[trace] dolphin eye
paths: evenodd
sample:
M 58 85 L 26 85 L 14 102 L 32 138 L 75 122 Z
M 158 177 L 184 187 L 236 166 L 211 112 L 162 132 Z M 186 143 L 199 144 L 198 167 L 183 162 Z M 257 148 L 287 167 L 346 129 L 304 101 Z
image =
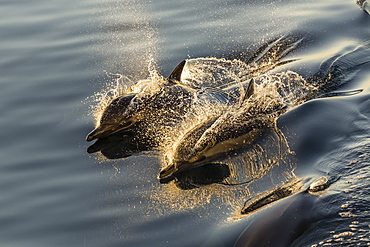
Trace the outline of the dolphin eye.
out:
M 165 164 L 171 164 L 172 163 L 172 159 L 166 155 L 165 154 L 164 160 Z

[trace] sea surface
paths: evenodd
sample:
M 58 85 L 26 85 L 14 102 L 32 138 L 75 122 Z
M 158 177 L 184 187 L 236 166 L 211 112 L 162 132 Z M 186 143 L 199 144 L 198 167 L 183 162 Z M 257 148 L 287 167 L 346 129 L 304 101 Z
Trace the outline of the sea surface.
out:
M 0 187 L 0 246 L 12 247 L 89 246 L 176 246 L 233 246 L 241 234 L 240 246 L 257 246 L 247 243 L 263 243 L 268 238 L 271 246 L 354 246 L 370 246 L 370 61 L 369 57 L 370 25 L 369 5 L 368 1 L 342 0 L 215 0 L 152 1 L 142 0 L 52 0 L 2 0 L 0 4 L 0 134 L 1 138 Z M 97 120 L 92 110 L 97 103 L 95 96 L 113 85 L 117 74 L 128 76 L 133 80 L 146 79 L 153 66 L 162 76 L 168 76 L 179 62 L 186 58 L 209 57 L 242 59 L 242 54 L 250 54 L 263 43 L 277 37 L 291 34 L 303 38 L 302 45 L 288 57 L 300 60 L 283 66 L 285 70 L 291 70 L 306 78 L 318 72 L 322 63 L 352 52 L 359 48 L 363 49 L 346 58 L 352 69 L 342 71 L 346 83 L 339 91 L 364 90 L 359 93 L 312 100 L 292 109 L 278 119 L 278 125 L 285 135 L 291 152 L 288 167 L 289 178 L 299 180 L 304 188 L 323 175 L 331 181 L 329 187 L 307 199 L 302 192 L 272 204 L 256 212 L 244 215 L 240 213 L 247 199 L 271 189 L 270 182 L 282 172 L 276 169 L 254 183 L 241 186 L 211 185 L 189 190 L 181 190 L 171 183 L 161 185 L 157 179 L 161 166 L 159 157 L 140 154 L 124 159 L 109 160 L 98 154 L 88 154 L 86 150 L 90 144 L 84 138 L 94 127 Z M 297 228 L 303 230 L 293 242 L 289 240 L 290 228 L 294 211 L 303 225 Z

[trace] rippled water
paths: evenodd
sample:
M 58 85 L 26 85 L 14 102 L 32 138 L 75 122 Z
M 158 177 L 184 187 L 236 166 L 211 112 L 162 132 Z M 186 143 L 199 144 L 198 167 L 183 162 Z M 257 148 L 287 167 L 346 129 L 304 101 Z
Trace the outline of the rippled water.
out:
M 233 246 L 240 234 L 253 244 L 272 239 L 276 246 L 285 246 L 289 241 L 289 226 L 293 219 L 286 215 L 298 210 L 304 226 L 298 229 L 304 229 L 292 246 L 332 245 L 365 246 L 369 244 L 369 168 L 370 66 L 365 56 L 350 57 L 349 62 L 357 68 L 356 73 L 344 73 L 348 83 L 341 90 L 365 89 L 360 94 L 317 99 L 299 106 L 280 117 L 278 125 L 283 131 L 294 154 L 254 183 L 240 187 L 221 185 L 212 185 L 190 190 L 181 190 L 172 184 L 160 184 L 156 178 L 161 168 L 159 158 L 140 155 L 126 159 L 110 160 L 86 153 L 85 135 L 94 127 L 95 120 L 91 113 L 92 96 L 110 86 L 114 74 L 123 74 L 135 80 L 146 78 L 152 66 L 166 77 L 179 62 L 186 58 L 207 57 L 243 58 L 248 56 L 265 41 L 291 33 L 304 37 L 303 45 L 290 56 L 301 60 L 283 67 L 306 77 L 317 73 L 322 62 L 351 51 L 369 41 L 370 16 L 353 1 L 271 1 L 118 1 L 20 0 L 0 2 L 0 40 L 1 134 L 2 140 L 0 174 L 0 194 L 1 246 Z M 244 216 L 239 213 L 249 198 L 269 190 L 288 178 L 301 180 L 303 188 L 324 174 L 333 182 L 325 191 L 308 197 L 301 193 L 289 197 L 255 213 Z

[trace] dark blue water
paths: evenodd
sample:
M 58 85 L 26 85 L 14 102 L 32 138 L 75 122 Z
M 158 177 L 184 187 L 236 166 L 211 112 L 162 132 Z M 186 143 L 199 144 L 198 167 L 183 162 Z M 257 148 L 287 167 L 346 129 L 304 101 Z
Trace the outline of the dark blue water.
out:
M 244 216 L 239 213 L 248 197 L 269 189 L 265 180 L 241 187 L 215 185 L 187 191 L 180 190 L 172 184 L 160 185 L 156 178 L 160 169 L 159 158 L 140 155 L 123 160 L 110 160 L 87 154 L 85 136 L 94 126 L 95 120 L 91 113 L 92 95 L 105 89 L 112 80 L 109 74 L 118 73 L 141 79 L 148 77 L 148 65 L 154 63 L 159 72 L 167 76 L 182 59 L 204 56 L 235 58 L 243 51 L 250 53 L 265 41 L 281 35 L 292 33 L 305 37 L 302 46 L 291 57 L 302 59 L 284 67 L 307 77 L 317 72 L 321 63 L 338 55 L 342 55 L 370 41 L 370 16 L 353 1 L 308 1 L 304 0 L 290 1 L 122 1 L 19 0 L 0 2 L 0 41 L 1 134 L 0 197 L 0 246 L 232 246 L 242 231 L 251 240 L 262 243 L 268 232 L 272 232 L 273 246 L 282 246 L 279 241 L 287 238 L 284 229 L 292 221 L 287 217 L 272 217 L 288 207 L 283 203 L 305 203 L 287 211 L 299 209 L 299 216 L 314 219 L 291 246 L 367 246 L 370 242 L 369 192 L 370 136 L 370 66 L 366 51 L 350 59 L 357 73 L 343 73 L 349 82 L 341 90 L 365 89 L 360 94 L 319 99 L 308 102 L 284 114 L 279 120 L 279 126 L 286 136 L 293 154 L 288 166 L 305 186 L 320 176 L 327 176 L 334 181 L 327 190 L 308 200 L 307 207 L 302 196 L 280 202 L 250 215 Z M 272 171 L 269 177 L 279 176 Z

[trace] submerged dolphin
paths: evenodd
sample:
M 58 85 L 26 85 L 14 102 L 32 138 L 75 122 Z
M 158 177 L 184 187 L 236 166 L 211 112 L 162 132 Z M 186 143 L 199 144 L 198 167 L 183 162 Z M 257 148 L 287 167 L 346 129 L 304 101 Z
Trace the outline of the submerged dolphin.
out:
M 241 213 L 246 214 L 254 212 L 261 209 L 266 212 L 259 211 L 240 235 L 234 245 L 234 247 L 275 246 L 292 246 L 312 225 L 322 217 L 319 209 L 316 205 L 319 198 L 320 192 L 328 188 L 333 181 L 329 181 L 326 177 L 321 177 L 315 181 L 307 188 L 303 190 L 299 187 L 299 183 L 283 187 L 279 187 L 265 196 L 258 199 L 251 204 L 246 203 Z M 271 206 L 269 209 L 267 206 Z

